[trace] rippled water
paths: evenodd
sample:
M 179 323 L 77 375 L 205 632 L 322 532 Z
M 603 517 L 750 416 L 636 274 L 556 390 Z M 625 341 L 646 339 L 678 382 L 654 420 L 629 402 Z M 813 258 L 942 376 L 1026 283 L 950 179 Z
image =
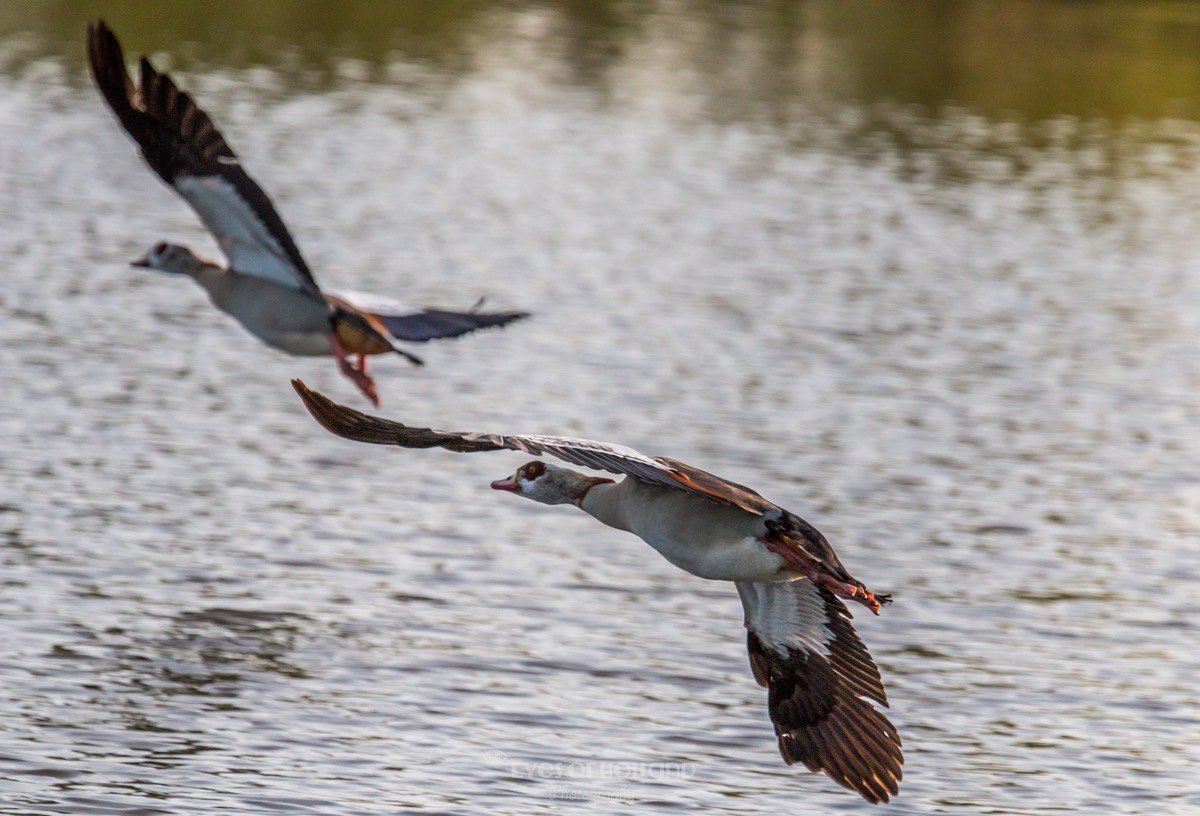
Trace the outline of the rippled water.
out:
M 539 14 L 511 11 L 513 38 L 477 45 L 472 68 L 456 75 L 398 58 L 368 82 L 344 62 L 329 87 L 305 88 L 301 68 L 216 68 L 182 75 L 278 204 L 323 283 L 390 293 L 420 303 L 530 308 L 533 321 L 423 350 L 428 367 L 377 363 L 385 415 L 452 428 L 586 435 L 685 460 L 752 486 L 820 526 L 858 577 L 898 602 L 857 625 L 882 668 L 908 761 L 894 813 L 1198 813 L 1198 628 L 1190 616 L 1200 512 L 1200 124 L 1159 118 L 1129 124 L 1065 117 L 1020 122 L 949 107 L 932 117 L 896 103 L 794 99 L 785 119 L 714 116 L 669 45 L 672 16 L 615 60 L 613 94 L 556 77 L 539 43 L 571 43 Z M 359 408 L 362 401 L 329 361 L 284 358 L 249 339 L 190 283 L 129 269 L 126 262 L 161 237 L 214 249 L 189 211 L 146 171 L 73 60 L 31 56 L 0 77 L 0 256 L 7 283 L 0 293 L 0 813 L 332 813 L 724 810 L 739 813 L 864 811 L 857 797 L 778 758 L 762 693 L 749 674 L 736 592 L 677 571 L 642 544 L 568 509 L 543 507 L 486 489 L 525 458 L 377 449 L 332 438 L 309 419 L 286 383 L 292 375 Z M 176 42 L 130 43 L 170 54 Z

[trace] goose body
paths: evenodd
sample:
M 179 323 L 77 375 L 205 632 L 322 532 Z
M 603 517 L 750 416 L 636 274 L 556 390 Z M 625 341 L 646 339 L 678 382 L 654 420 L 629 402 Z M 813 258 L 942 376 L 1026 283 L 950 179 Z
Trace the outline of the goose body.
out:
M 587 491 L 579 505 L 587 513 L 608 526 L 635 534 L 675 566 L 701 578 L 716 580 L 777 581 L 796 577 L 781 556 L 768 550 L 759 539 L 768 533 L 763 519 L 739 508 L 715 504 L 668 487 L 646 483 L 631 476 L 617 482 L 597 484 Z
M 230 270 L 222 270 L 222 274 L 214 279 L 197 279 L 207 292 L 213 305 L 234 318 L 249 332 L 271 347 L 295 356 L 323 356 L 333 354 L 333 341 L 329 330 L 330 306 L 324 299 L 318 301 L 300 292 L 281 290 L 268 282 Z M 359 348 L 344 343 L 343 348 Z M 381 341 L 385 351 L 388 345 Z
M 341 296 L 322 290 L 271 200 L 246 171 L 208 115 L 164 73 L 159 72 L 143 56 L 137 83 L 128 73 L 121 44 L 102 20 L 88 27 L 88 61 L 99 90 L 151 169 L 195 210 L 229 262 L 225 266 L 199 257 L 187 247 L 160 241 L 133 265 L 191 277 L 207 291 L 211 301 L 263 342 L 286 353 L 305 356 L 334 355 L 341 369 L 375 404 L 379 403 L 377 388 L 366 368 L 366 356 L 395 352 L 418 366 L 422 360 L 399 346 L 398 341 L 419 342 L 462 335 L 482 328 L 501 326 L 526 316 L 524 312 L 459 311 L 410 307 L 378 296 Z M 349 355 L 359 356 L 355 365 Z
M 332 353 L 330 306 L 323 297 L 315 297 L 312 293 L 284 287 L 258 276 L 243 274 L 197 256 L 188 248 L 176 245 L 160 244 L 145 257 L 134 262 L 135 266 L 154 268 L 189 276 L 204 289 L 213 305 L 239 322 L 245 329 L 268 345 L 292 355 L 305 356 L 327 355 Z
M 528 462 L 508 477 L 494 481 L 490 487 L 545 503 L 574 505 L 606 525 L 637 535 L 675 566 L 704 579 L 733 581 L 742 602 L 751 667 L 756 680 L 768 690 L 768 708 L 783 759 L 824 773 L 875 804 L 897 794 L 903 763 L 899 733 L 877 706 L 888 706 L 880 672 L 854 629 L 844 599 L 859 603 L 877 614 L 890 597 L 875 594 L 848 573 L 823 535 L 813 526 L 750 489 L 672 459 L 650 457 L 626 447 L 588 440 L 545 436 L 452 432 L 404 425 L 343 407 L 294 380 L 293 384 L 312 416 L 328 431 L 356 441 L 413 448 L 440 447 L 459 452 L 506 450 L 553 456 L 566 462 L 622 476 L 621 480 L 589 475 L 539 460 Z

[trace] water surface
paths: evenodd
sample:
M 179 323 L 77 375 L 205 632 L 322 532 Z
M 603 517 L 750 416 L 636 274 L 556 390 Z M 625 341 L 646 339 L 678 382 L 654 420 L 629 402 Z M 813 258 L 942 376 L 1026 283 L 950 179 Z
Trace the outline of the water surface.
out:
M 330 361 L 288 358 L 256 344 L 187 282 L 130 269 L 126 263 L 163 237 L 217 252 L 190 212 L 146 170 L 86 79 L 81 59 L 83 21 L 102 11 L 133 53 L 150 50 L 196 94 L 279 207 L 321 281 L 437 305 L 529 308 L 537 317 L 510 329 L 420 349 L 429 366 L 415 371 L 398 359 L 375 364 L 388 417 L 452 428 L 586 435 L 676 457 L 750 485 L 821 527 L 855 575 L 898 602 L 857 627 L 882 668 L 908 761 L 894 813 L 1200 812 L 1194 547 L 1200 520 L 1200 125 L 1194 119 L 1197 13 L 1179 4 L 938 4 L 589 5 L 364 4 L 340 15 L 308 3 L 218 15 L 129 3 L 9 3 L 0 13 L 0 261 L 0 474 L 0 812 L 150 814 L 638 811 L 862 812 L 858 797 L 778 759 L 762 692 L 749 676 L 736 592 L 677 571 L 641 543 L 563 508 L 546 508 L 486 489 L 526 457 L 376 449 L 332 438 L 310 421 L 286 383 L 293 375 L 353 406 L 363 402 Z M 1001 60 L 1003 40 L 1033 32 L 1026 58 Z

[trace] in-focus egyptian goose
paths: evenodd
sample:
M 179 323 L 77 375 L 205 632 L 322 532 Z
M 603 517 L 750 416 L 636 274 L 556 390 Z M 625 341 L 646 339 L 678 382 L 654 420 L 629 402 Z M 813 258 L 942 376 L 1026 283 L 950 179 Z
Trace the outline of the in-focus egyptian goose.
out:
M 133 265 L 191 276 L 207 291 L 213 303 L 270 346 L 295 355 L 335 355 L 341 370 L 378 406 L 378 391 L 366 368 L 366 356 L 394 351 L 418 366 L 422 360 L 397 346 L 397 340 L 418 342 L 461 335 L 482 328 L 500 326 L 526 316 L 523 312 L 452 311 L 409 307 L 380 297 L 350 293 L 342 295 L 322 291 L 269 197 L 247 173 L 206 113 L 164 73 L 158 72 L 144 56 L 140 61 L 140 80 L 135 83 L 128 73 L 120 42 L 102 20 L 88 27 L 88 60 L 98 88 L 126 131 L 134 138 L 146 163 L 195 210 L 226 256 L 228 268 L 203 259 L 186 247 L 160 242 Z M 347 358 L 357 353 L 357 366 Z
M 490 485 L 547 504 L 574 504 L 606 525 L 636 534 L 676 566 L 702 578 L 734 581 L 743 603 L 751 667 L 758 682 L 768 688 L 768 704 L 783 759 L 824 773 L 874 804 L 897 794 L 903 760 L 899 733 L 874 704 L 888 705 L 879 671 L 856 632 L 843 599 L 853 600 L 876 612 L 891 596 L 875 595 L 846 571 L 824 536 L 811 525 L 749 489 L 674 460 L 649 457 L 627 447 L 571 438 L 450 432 L 407 426 L 340 406 L 294 379 L 292 384 L 317 422 L 333 433 L 357 441 L 414 448 L 440 447 L 459 452 L 513 450 L 535 455 L 548 454 L 573 464 L 626 476 L 620 481 L 588 475 L 536 460 L 521 466 L 513 475 Z

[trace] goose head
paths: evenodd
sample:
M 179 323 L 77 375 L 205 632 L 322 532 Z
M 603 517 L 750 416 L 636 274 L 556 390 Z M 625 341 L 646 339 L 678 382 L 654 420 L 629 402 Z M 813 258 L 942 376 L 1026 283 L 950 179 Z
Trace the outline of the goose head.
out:
M 613 480 L 588 476 L 575 471 L 537 460 L 522 465 L 511 477 L 491 482 L 492 489 L 507 491 L 546 504 L 570 504 L 579 505 L 590 488 L 599 483 L 607 483 Z
M 143 268 L 148 268 L 167 273 L 195 276 L 199 270 L 209 264 L 188 247 L 167 242 L 158 242 L 141 257 L 131 262 L 131 266 Z

